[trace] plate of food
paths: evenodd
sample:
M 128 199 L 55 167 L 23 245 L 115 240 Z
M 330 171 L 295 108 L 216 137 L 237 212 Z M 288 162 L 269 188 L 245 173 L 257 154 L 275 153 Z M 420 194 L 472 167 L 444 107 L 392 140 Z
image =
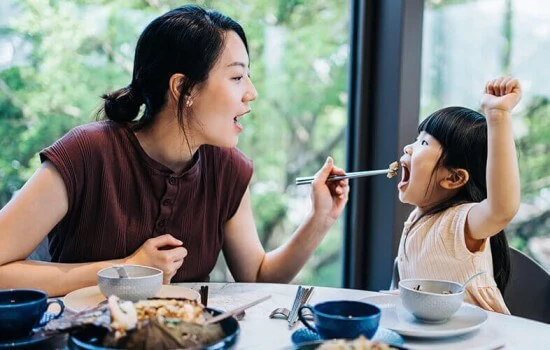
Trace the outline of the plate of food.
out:
M 379 327 L 373 337 L 369 340 L 363 336 L 361 336 L 353 341 L 337 340 L 322 340 L 318 334 L 305 327 L 303 327 L 293 332 L 291 339 L 297 350 L 305 350 L 330 348 L 334 345 L 333 349 L 404 349 L 400 346 L 404 344 L 404 339 L 397 333 L 388 329 Z
M 41 326 L 33 329 L 30 335 L 24 337 L 13 339 L 5 339 L 0 337 L 0 349 L 37 348 L 42 347 L 46 348 L 49 340 L 55 336 L 55 334 L 51 334 L 42 331 Z M 44 323 L 55 318 L 56 314 L 52 313 L 46 311 L 39 322 Z
M 101 292 L 98 286 L 87 287 L 76 290 L 67 294 L 63 299 L 66 309 L 70 311 L 76 312 L 95 307 L 101 303 L 106 301 L 106 297 Z M 159 291 L 156 295 L 157 298 L 181 298 L 191 300 L 199 300 L 200 296 L 198 292 L 192 289 L 180 286 L 170 285 L 162 285 Z
M 294 349 L 297 350 L 352 350 L 356 349 L 369 350 L 406 350 L 403 347 L 374 340 L 369 340 L 361 335 L 359 338 L 350 340 L 344 339 L 318 340 L 297 344 Z
M 137 348 L 146 349 L 152 348 L 157 349 L 191 348 L 196 349 L 231 349 L 236 345 L 240 332 L 239 322 L 233 317 L 226 318 L 218 322 L 208 323 L 209 319 L 223 312 L 222 311 L 205 307 L 196 300 L 165 298 L 153 298 L 134 302 L 122 300 L 115 296 L 109 296 L 107 303 L 102 303 L 98 306 L 75 313 L 69 313 L 58 319 L 52 321 L 45 327 L 49 333 L 69 333 L 68 348 L 73 349 L 92 349 L 96 350 Z
M 365 298 L 361 300 L 377 305 L 382 311 L 382 316 L 380 322 L 380 327 L 384 327 L 392 330 L 404 336 L 418 337 L 423 338 L 437 338 L 450 337 L 465 334 L 478 329 L 485 323 L 488 317 L 487 313 L 482 309 L 476 306 L 463 302 L 459 309 L 447 322 L 434 324 L 422 322 L 418 320 L 404 308 L 398 295 L 384 295 Z

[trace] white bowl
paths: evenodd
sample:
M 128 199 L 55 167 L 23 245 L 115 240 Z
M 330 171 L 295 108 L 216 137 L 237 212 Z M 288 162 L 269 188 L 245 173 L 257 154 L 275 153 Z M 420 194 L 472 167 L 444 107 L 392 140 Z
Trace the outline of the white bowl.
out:
M 418 319 L 424 322 L 431 323 L 441 323 L 445 322 L 454 314 L 458 311 L 463 301 L 464 295 L 464 291 L 461 284 L 451 281 L 431 279 L 407 279 L 399 282 L 400 297 L 404 308 L 414 315 Z
M 136 301 L 153 297 L 158 293 L 162 285 L 163 279 L 163 274 L 162 270 L 152 267 L 137 265 L 122 265 L 128 274 L 128 278 L 120 278 L 117 270 L 113 267 L 104 268 L 97 273 L 98 279 L 98 285 L 101 292 L 105 297 L 115 295 L 124 300 Z

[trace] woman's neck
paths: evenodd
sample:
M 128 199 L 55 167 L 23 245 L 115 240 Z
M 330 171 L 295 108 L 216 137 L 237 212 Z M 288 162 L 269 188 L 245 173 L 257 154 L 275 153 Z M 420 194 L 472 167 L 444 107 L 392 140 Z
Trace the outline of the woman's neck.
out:
M 192 145 L 185 136 L 173 114 L 171 115 L 162 112 L 157 115 L 153 124 L 143 129 L 134 132 L 141 146 L 149 157 L 164 165 L 176 173 L 183 171 L 191 165 L 192 159 L 198 148 Z

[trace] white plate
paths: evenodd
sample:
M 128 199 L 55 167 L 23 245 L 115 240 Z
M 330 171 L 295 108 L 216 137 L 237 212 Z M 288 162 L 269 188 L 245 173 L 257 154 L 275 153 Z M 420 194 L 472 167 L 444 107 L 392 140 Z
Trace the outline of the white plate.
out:
M 92 286 L 79 289 L 68 293 L 63 299 L 66 308 L 72 311 L 78 312 L 86 308 L 98 306 L 97 305 L 106 299 L 100 291 L 99 286 Z M 184 298 L 192 300 L 199 300 L 200 296 L 198 292 L 192 289 L 184 287 L 171 285 L 162 285 L 160 290 L 155 297 L 166 298 Z
M 360 300 L 374 304 L 380 307 L 382 311 L 382 316 L 380 322 L 380 326 L 390 329 L 404 336 L 420 337 L 425 338 L 435 338 L 450 337 L 460 335 L 471 332 L 481 327 L 487 320 L 487 313 L 482 309 L 471 304 L 463 303 L 460 308 L 451 318 L 448 322 L 441 324 L 430 324 L 419 321 L 403 307 L 399 296 L 389 295 L 367 297 Z

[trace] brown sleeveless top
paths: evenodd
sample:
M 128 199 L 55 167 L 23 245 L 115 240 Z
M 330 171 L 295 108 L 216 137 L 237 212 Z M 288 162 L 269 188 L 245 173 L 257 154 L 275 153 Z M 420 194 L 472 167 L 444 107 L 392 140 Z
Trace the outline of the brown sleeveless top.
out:
M 74 128 L 51 146 L 40 152 L 41 161 L 50 161 L 60 173 L 68 192 L 68 213 L 49 234 L 51 261 L 68 263 L 87 262 L 123 258 L 132 254 L 149 238 L 168 233 L 181 240 L 188 253 L 182 266 L 171 282 L 206 281 L 215 265 L 224 241 L 224 225 L 235 213 L 247 188 L 253 172 L 252 162 L 236 148 L 228 149 L 211 146 L 200 146 L 190 169 L 177 174 L 149 157 L 142 148 L 128 125 L 103 120 Z

